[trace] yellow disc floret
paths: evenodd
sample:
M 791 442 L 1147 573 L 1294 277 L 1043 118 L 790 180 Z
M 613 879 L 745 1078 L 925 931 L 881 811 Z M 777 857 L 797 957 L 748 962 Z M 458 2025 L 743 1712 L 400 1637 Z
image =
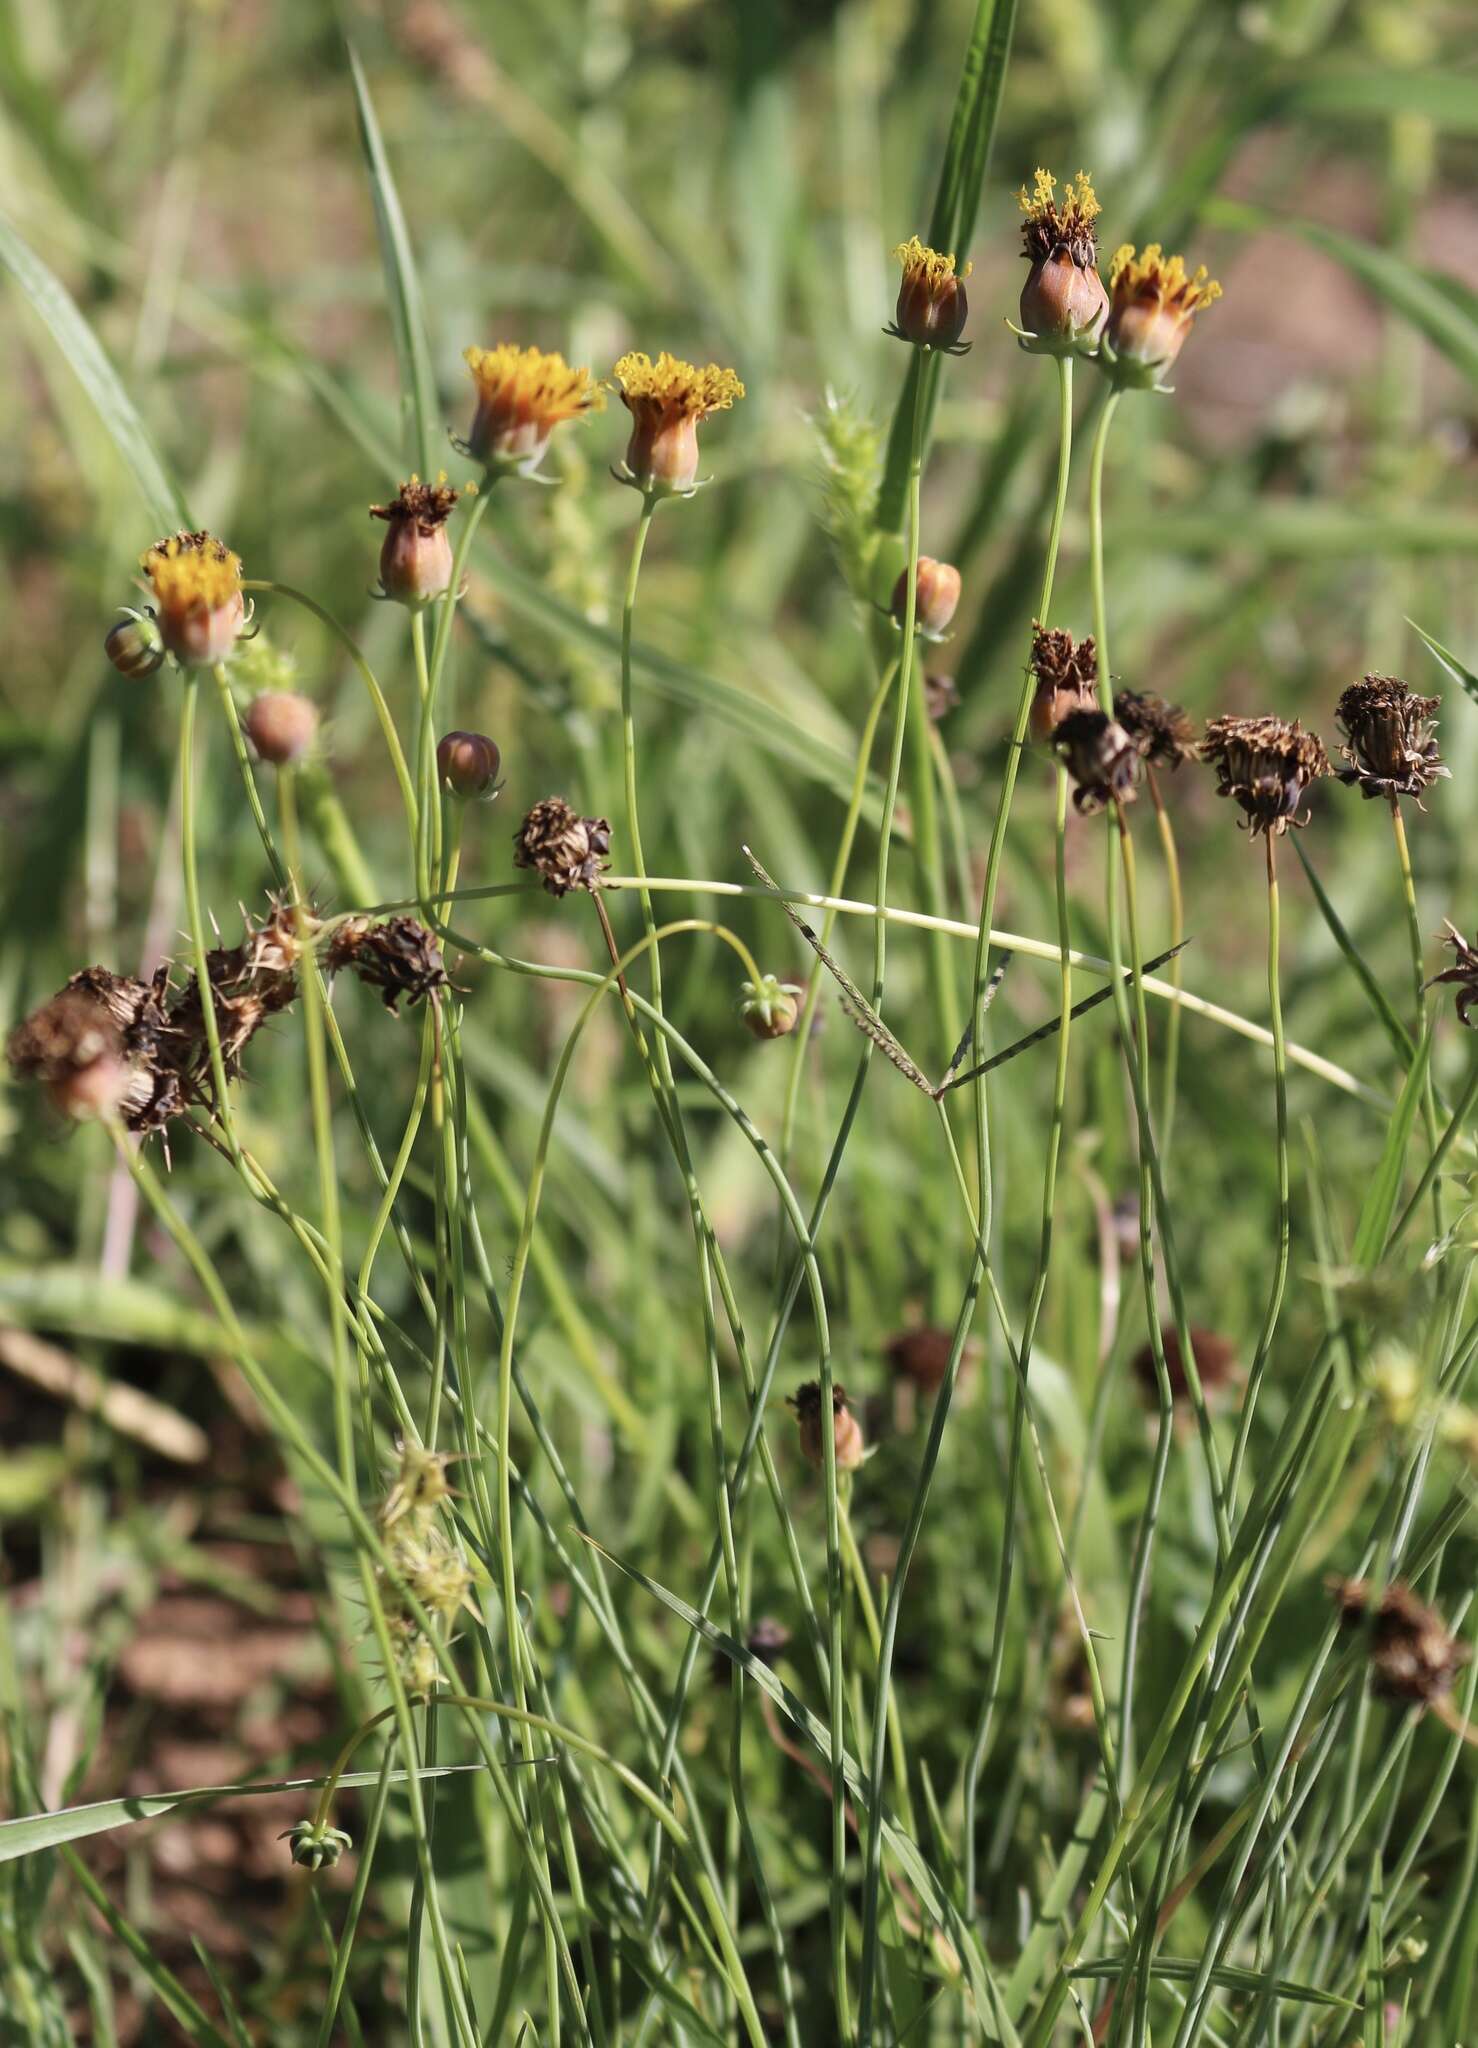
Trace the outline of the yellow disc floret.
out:
M 1116 250 L 1110 266 L 1109 287 L 1117 299 L 1154 297 L 1177 312 L 1189 315 L 1207 307 L 1223 296 L 1219 283 L 1211 279 L 1204 264 L 1191 275 L 1179 254 L 1166 258 L 1160 244 L 1150 244 L 1137 254 L 1133 245 L 1125 243 Z
M 970 276 L 974 265 L 968 262 L 957 272 L 955 255 L 938 252 L 928 246 L 916 235 L 894 249 L 892 258 L 901 265 L 906 279 L 937 289 L 957 276 L 962 280 Z
M 155 543 L 141 558 L 141 566 L 151 582 L 155 598 L 164 612 L 175 615 L 194 610 L 215 611 L 231 604 L 241 593 L 242 565 L 239 558 L 222 543 L 207 532 L 181 532 Z
M 646 353 L 633 350 L 618 360 L 613 371 L 625 403 L 633 410 L 644 402 L 668 415 L 702 419 L 715 412 L 726 409 L 745 396 L 745 387 L 734 370 L 711 363 L 701 368 L 662 352 L 654 363 Z
M 482 404 L 518 412 L 548 428 L 603 407 L 605 396 L 587 368 L 572 368 L 558 352 L 544 352 L 533 346 L 522 349 L 507 343 L 490 348 L 468 347 L 464 353 Z

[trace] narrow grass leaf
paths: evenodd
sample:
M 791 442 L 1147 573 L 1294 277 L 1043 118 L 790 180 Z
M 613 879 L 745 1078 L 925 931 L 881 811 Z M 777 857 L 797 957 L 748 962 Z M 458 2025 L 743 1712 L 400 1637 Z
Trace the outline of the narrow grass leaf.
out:
M 44 324 L 84 389 L 140 491 L 156 527 L 162 531 L 190 526 L 191 521 L 182 493 L 169 474 L 149 432 L 97 338 L 66 289 L 4 217 L 0 215 L 0 259 Z
M 1354 972 L 1403 1065 L 1408 1064 L 1415 1053 L 1415 1043 L 1340 917 L 1317 875 L 1298 837 L 1289 835 L 1322 915 L 1337 945 Z
M 424 475 L 434 474 L 433 455 L 440 441 L 439 411 L 420 287 L 405 219 L 363 70 L 355 46 L 346 37 L 345 44 L 355 98 L 359 132 L 368 173 L 383 268 L 389 299 L 400 381 L 404 424 L 414 466 Z
M 1400 1192 L 1410 1137 L 1422 1096 L 1432 1044 L 1430 1023 L 1414 1058 L 1389 1125 L 1382 1154 L 1364 1199 L 1352 1253 L 1353 1262 L 1357 1267 L 1372 1268 L 1382 1256 Z

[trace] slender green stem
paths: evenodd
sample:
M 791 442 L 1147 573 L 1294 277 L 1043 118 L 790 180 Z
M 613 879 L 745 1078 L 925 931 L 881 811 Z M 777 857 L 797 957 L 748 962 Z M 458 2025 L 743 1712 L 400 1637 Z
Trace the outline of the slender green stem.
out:
M 1176 1109 L 1182 1008 L 1180 996 L 1184 956 L 1177 952 L 1169 965 L 1168 978 L 1174 991 L 1167 1021 L 1162 1079 L 1159 1145 L 1162 1162 L 1169 1157 Z M 1178 849 L 1172 818 L 1164 801 L 1157 774 L 1152 766 L 1146 769 L 1146 778 L 1155 812 L 1164 863 L 1169 904 L 1169 944 L 1178 948 L 1184 936 L 1184 904 Z
M 964 1828 L 968 1845 L 962 1863 L 973 1873 L 979 1779 L 989 1748 L 1001 1683 L 1015 1556 L 1015 1525 L 1026 1390 L 1019 1381 L 1015 1387 L 1003 1509 L 1003 1539 L 995 1591 L 989 1676 L 966 1768 L 970 1783 L 964 1806 Z M 976 1057 L 983 1056 L 985 1029 L 984 1001 L 991 945 L 1000 943 L 993 919 L 1012 801 L 1026 739 L 1035 680 L 1026 663 L 987 855 L 985 880 L 975 941 L 971 1016 Z M 1064 520 L 1071 463 L 1073 426 L 1071 357 L 1057 359 L 1059 408 L 1056 485 L 1037 610 L 1038 621 L 1048 622 Z M 994 1187 L 987 1090 L 984 1077 L 974 1087 L 978 1179 L 977 1188 L 978 1231 L 982 1246 L 989 1247 L 993 1226 Z M 975 1912 L 973 1894 L 968 1888 L 964 1899 L 967 1916 Z
M 1280 916 L 1274 833 L 1266 834 L 1266 866 L 1268 901 L 1268 987 L 1275 1084 L 1277 1205 L 1275 1268 L 1267 1307 L 1244 1394 L 1228 1476 L 1228 1498 L 1234 1504 L 1259 1392 L 1273 1343 L 1285 1290 L 1291 1243 L 1291 1215 L 1287 1096 L 1287 1062 L 1280 988 Z
M 657 500 L 654 495 L 645 494 L 633 536 L 622 608 L 620 672 L 623 777 L 626 823 L 633 870 L 637 878 L 644 935 L 649 939 L 656 927 L 651 897 L 643 886 L 645 864 L 640 831 L 633 690 L 632 644 L 635 610 L 641 566 Z M 648 965 L 654 1007 L 661 1011 L 663 1002 L 659 949 L 650 948 Z M 671 1086 L 671 1070 L 664 1042 L 659 1040 L 656 1057 L 665 1088 Z
M 197 864 L 194 747 L 198 678 L 195 670 L 186 670 L 183 679 L 179 735 L 179 770 L 181 852 L 186 913 L 193 963 L 199 987 L 216 1113 L 232 1160 L 239 1168 L 241 1155 L 228 1088 L 208 961 L 209 950 L 201 907 Z
M 1411 858 L 1399 796 L 1391 795 L 1390 802 L 1392 824 L 1400 868 L 1412 963 L 1418 1040 L 1425 1036 L 1428 1022 L 1428 995 L 1424 973 L 1423 940 Z M 1435 1085 L 1429 1060 L 1424 1081 L 1423 1108 L 1429 1151 L 1434 1150 L 1438 1141 Z M 1443 1228 L 1443 1204 L 1440 1184 L 1434 1180 L 1432 1186 L 1434 1224 L 1439 1236 Z
M 289 887 L 287 871 L 274 841 L 261 799 L 224 664 L 215 664 L 213 672 L 242 782 L 252 816 L 272 870 L 276 887 L 282 891 Z
M 1108 628 L 1104 563 L 1102 493 L 1104 461 L 1109 432 L 1122 394 L 1117 386 L 1110 393 L 1104 404 L 1091 448 L 1089 482 L 1089 531 L 1090 577 L 1100 699 L 1105 715 L 1113 716 L 1113 696 L 1107 632 Z M 1111 859 L 1109 869 L 1110 876 L 1116 871 Z

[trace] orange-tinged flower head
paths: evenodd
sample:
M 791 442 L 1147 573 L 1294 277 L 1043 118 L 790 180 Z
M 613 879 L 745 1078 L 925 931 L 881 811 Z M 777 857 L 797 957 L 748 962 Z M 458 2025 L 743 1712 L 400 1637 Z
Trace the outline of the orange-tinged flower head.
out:
M 620 357 L 613 371 L 624 404 L 632 416 L 632 429 L 620 478 L 648 494 L 689 495 L 698 487 L 698 427 L 710 414 L 727 409 L 745 396 L 745 386 L 733 370 L 711 363 L 701 368 L 662 352 L 654 363 L 644 352 L 634 351 Z
M 900 263 L 903 272 L 893 323 L 885 331 L 916 346 L 954 354 L 965 353 L 970 345 L 959 343 L 968 315 L 968 300 L 964 285 L 973 267 L 968 261 L 957 273 L 955 255 L 937 252 L 915 236 L 893 250 L 894 260 Z
M 1094 223 L 1102 210 L 1087 174 L 1080 170 L 1058 200 L 1055 176 L 1040 167 L 1035 173 L 1032 192 L 1021 189 L 1023 254 L 1031 266 L 1020 300 L 1020 343 L 1028 352 L 1058 354 L 1091 351 L 1098 343 L 1108 312 L 1108 296 L 1097 269 L 1097 238 Z
M 1110 311 L 1103 338 L 1103 358 L 1117 382 L 1144 387 L 1160 387 L 1163 373 L 1172 365 L 1188 337 L 1195 315 L 1221 297 L 1221 288 L 1201 265 L 1192 275 L 1179 254 L 1166 258 L 1160 244 L 1149 244 L 1139 254 L 1127 243 L 1116 251 L 1110 269 Z
M 531 474 L 541 460 L 555 426 L 604 408 L 604 393 L 587 368 L 571 368 L 559 353 L 502 344 L 490 349 L 470 347 L 463 352 L 477 389 L 477 406 L 464 451 L 495 473 Z
M 227 658 L 246 624 L 246 607 L 241 585 L 242 562 L 223 543 L 207 532 L 180 532 L 159 541 L 142 556 L 141 565 L 151 584 L 160 634 L 168 651 L 185 666 L 212 665 Z

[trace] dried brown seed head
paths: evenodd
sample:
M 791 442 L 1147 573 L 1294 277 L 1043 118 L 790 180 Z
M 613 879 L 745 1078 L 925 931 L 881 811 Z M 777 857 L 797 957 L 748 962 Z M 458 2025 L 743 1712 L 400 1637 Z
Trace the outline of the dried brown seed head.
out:
M 1236 1379 L 1238 1368 L 1238 1350 L 1227 1338 L 1201 1326 L 1192 1326 L 1189 1331 L 1197 1373 L 1206 1396 L 1213 1397 Z M 1173 1401 L 1178 1408 L 1190 1401 L 1189 1380 L 1178 1332 L 1173 1324 L 1165 1323 L 1160 1334 Z M 1132 1370 L 1147 1401 L 1152 1403 L 1157 1399 L 1158 1383 L 1152 1347 L 1147 1343 L 1133 1356 Z
M 1373 1690 L 1384 1698 L 1428 1705 L 1448 1692 L 1456 1674 L 1471 1656 L 1468 1647 L 1450 1635 L 1436 1612 L 1421 1601 L 1407 1584 L 1394 1580 L 1379 1592 L 1369 1580 L 1334 1577 L 1325 1580 L 1347 1626 L 1369 1630 Z
M 1246 816 L 1251 834 L 1279 835 L 1308 821 L 1299 814 L 1310 783 L 1332 772 L 1322 741 L 1299 724 L 1271 716 L 1222 716 L 1209 722 L 1200 750 L 1202 757 L 1217 767 L 1219 795 L 1232 797 Z
M 1047 743 L 1065 718 L 1074 711 L 1100 711 L 1096 644 L 1091 634 L 1078 643 L 1066 630 L 1045 628 L 1039 621 L 1034 627 L 1030 666 L 1036 683 L 1028 727 L 1034 740 Z
M 1154 693 L 1118 690 L 1114 699 L 1115 716 L 1128 734 L 1141 758 L 1149 765 L 1176 768 L 1182 761 L 1194 759 L 1198 756 L 1198 741 L 1193 721 L 1185 711 Z
M 1348 765 L 1337 770 L 1340 781 L 1358 786 L 1365 798 L 1418 796 L 1436 780 L 1450 777 L 1435 740 L 1435 715 L 1441 698 L 1416 695 L 1401 679 L 1369 674 L 1343 691 L 1335 713 L 1344 739 L 1339 751 Z
M 1091 815 L 1113 801 L 1124 803 L 1134 799 L 1141 759 L 1121 724 L 1098 709 L 1080 709 L 1069 712 L 1052 731 L 1052 744 L 1074 781 L 1073 804 L 1081 815 Z
M 605 818 L 582 818 L 562 796 L 542 799 L 530 809 L 515 836 L 515 866 L 539 873 L 548 892 L 560 898 L 575 889 L 594 890 L 607 863 L 611 827 Z
M 334 929 L 329 940 L 325 961 L 330 974 L 350 970 L 362 983 L 380 989 L 386 1007 L 394 1011 L 402 996 L 412 1005 L 450 985 L 438 940 L 425 926 L 408 915 L 395 915 L 378 924 L 367 917 L 350 917 Z

